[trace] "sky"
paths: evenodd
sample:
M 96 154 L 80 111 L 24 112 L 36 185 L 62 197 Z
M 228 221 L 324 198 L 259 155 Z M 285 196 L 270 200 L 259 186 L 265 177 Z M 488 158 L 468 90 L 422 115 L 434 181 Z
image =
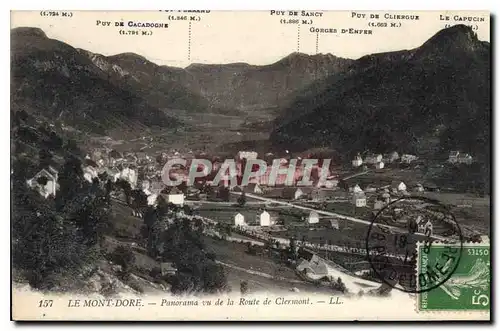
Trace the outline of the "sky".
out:
M 293 13 L 267 10 L 263 11 L 211 11 L 207 13 L 184 13 L 176 11 L 72 11 L 65 14 L 59 10 L 56 17 L 51 12 L 31 11 L 11 11 L 11 27 L 37 27 L 43 30 L 48 37 L 62 41 L 74 47 L 105 55 L 112 55 L 128 52 L 136 53 L 160 65 L 185 67 L 193 63 L 213 64 L 243 62 L 258 65 L 271 64 L 293 52 L 299 52 L 309 54 L 330 53 L 336 56 L 355 59 L 367 54 L 413 48 L 419 46 L 441 29 L 463 23 L 470 25 L 480 40 L 490 41 L 489 13 L 477 11 L 415 11 L 411 12 L 395 11 L 310 11 Z M 128 27 L 129 22 L 168 24 L 168 28 L 152 28 Z M 317 33 L 318 28 L 329 32 Z M 138 35 L 124 34 L 137 31 Z M 471 21 L 462 21 L 465 16 Z M 115 26 L 123 21 L 124 26 Z

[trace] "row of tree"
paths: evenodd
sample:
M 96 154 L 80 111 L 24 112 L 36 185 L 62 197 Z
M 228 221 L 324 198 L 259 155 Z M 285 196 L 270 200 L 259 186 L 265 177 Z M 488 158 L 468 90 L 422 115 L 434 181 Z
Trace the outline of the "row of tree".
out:
M 32 287 L 49 289 L 59 285 L 59 281 L 66 277 L 79 275 L 83 269 L 94 266 L 96 260 L 100 258 L 99 244 L 105 235 L 111 228 L 109 220 L 110 210 L 110 201 L 109 192 L 97 180 L 92 183 L 88 183 L 84 180 L 79 159 L 69 154 L 59 174 L 59 188 L 56 197 L 51 196 L 45 199 L 36 191 L 29 188 L 26 182 L 29 177 L 33 175 L 28 169 L 40 168 L 48 159 L 41 158 L 38 167 L 25 158 L 19 157 L 15 160 L 12 166 L 12 237 L 13 267 L 29 282 Z

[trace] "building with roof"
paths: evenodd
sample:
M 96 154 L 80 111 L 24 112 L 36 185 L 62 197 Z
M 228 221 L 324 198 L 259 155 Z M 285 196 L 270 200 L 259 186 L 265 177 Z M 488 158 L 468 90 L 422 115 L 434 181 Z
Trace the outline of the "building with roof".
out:
M 414 188 L 414 192 L 424 192 L 424 188 L 422 184 L 418 183 L 417 183 Z
M 374 164 L 375 168 L 376 169 L 383 169 L 385 166 L 384 162 L 377 162 Z
M 282 191 L 282 197 L 289 200 L 296 200 L 304 196 L 305 195 L 305 191 L 304 193 L 303 188 L 289 187 L 285 187 Z
M 352 160 L 352 166 L 354 167 L 358 167 L 362 165 L 363 164 L 363 160 L 359 154 Z
M 183 206 L 184 204 L 185 197 L 184 193 L 175 187 L 174 187 L 167 193 L 161 193 L 161 195 L 165 200 L 167 203 L 171 203 L 179 206 Z
M 374 210 L 379 210 L 383 208 L 385 204 L 384 201 L 378 200 L 376 200 L 373 207 Z
M 405 183 L 401 181 L 392 181 L 391 186 L 392 189 L 399 192 L 403 192 L 407 190 L 407 187 Z
M 418 159 L 417 156 L 409 154 L 403 154 L 401 157 L 401 163 L 404 163 L 409 164 L 414 161 Z
M 392 163 L 398 160 L 399 158 L 399 154 L 395 151 L 394 151 L 391 153 L 385 154 L 383 157 L 382 161 L 385 163 Z
M 161 264 L 160 262 L 160 267 L 162 276 L 173 275 L 175 275 L 177 271 L 177 269 L 172 262 L 162 262 Z
M 367 200 L 365 195 L 364 192 L 357 192 L 359 193 L 354 193 L 352 199 L 352 203 L 357 207 L 366 207 Z
M 264 210 L 258 217 L 259 222 L 260 226 L 265 227 L 271 226 L 271 219 L 270 214 L 266 211 Z
M 240 214 L 242 213 L 237 213 L 234 217 L 234 225 L 237 226 L 244 226 L 246 225 L 244 215 Z
M 243 192 L 253 194 L 263 194 L 263 191 L 261 187 L 258 183 L 250 183 L 247 185 L 234 187 L 233 191 L 238 192 Z
M 458 162 L 459 151 L 450 151 L 448 158 L 448 162 L 453 164 Z
M 473 157 L 470 155 L 466 153 L 460 153 L 458 157 L 458 163 L 462 164 L 466 164 L 469 165 L 473 163 Z
M 356 184 L 353 188 L 352 186 L 352 191 L 354 194 L 359 193 L 364 193 L 364 192 L 358 184 Z
M 310 224 L 315 224 L 319 223 L 319 216 L 317 212 L 315 211 L 311 211 L 307 219 L 307 223 Z
M 365 155 L 364 162 L 366 164 L 374 164 L 382 162 L 383 157 L 382 154 L 370 154 L 366 156 Z
M 258 153 L 254 151 L 239 151 L 237 154 L 237 158 L 240 160 L 246 159 L 247 160 L 252 160 L 257 159 Z
M 54 167 L 50 166 L 49 167 L 41 170 L 32 177 L 31 179 L 27 180 L 27 185 L 31 188 L 37 190 L 44 198 L 48 198 L 51 195 L 55 197 L 58 185 L 58 171 Z

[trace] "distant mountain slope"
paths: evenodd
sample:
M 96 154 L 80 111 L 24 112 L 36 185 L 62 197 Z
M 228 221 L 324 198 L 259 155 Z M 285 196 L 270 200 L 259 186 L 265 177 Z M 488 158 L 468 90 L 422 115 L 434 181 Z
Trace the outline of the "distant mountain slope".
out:
M 12 29 L 11 34 L 11 99 L 13 111 L 21 109 L 90 133 L 107 134 L 145 131 L 152 126 L 165 127 L 176 127 L 181 124 L 175 118 L 186 113 L 207 113 L 246 116 L 246 112 L 261 110 L 259 117 L 273 116 L 275 111 L 289 102 L 294 94 L 314 82 L 343 72 L 348 69 L 353 60 L 338 58 L 330 54 L 307 55 L 295 52 L 271 65 L 257 66 L 241 63 L 207 65 L 203 64 L 193 64 L 184 69 L 158 65 L 137 54 L 125 53 L 112 56 L 105 56 L 80 49 L 76 49 L 62 42 L 48 38 L 42 30 L 28 27 Z
M 315 81 L 345 71 L 353 60 L 340 58 L 327 54 L 308 55 L 300 53 L 293 53 L 273 64 L 262 66 L 253 66 L 244 64 L 222 65 L 207 65 L 193 64 L 186 68 L 187 72 L 197 79 L 203 95 L 215 102 L 223 102 L 238 109 L 265 108 L 278 107 L 287 103 L 289 98 L 294 92 L 299 91 Z
M 199 112 L 228 113 L 237 114 L 242 111 L 257 109 L 276 108 L 280 103 L 288 101 L 289 95 L 303 88 L 314 81 L 345 70 L 352 60 L 338 58 L 330 54 L 324 55 L 307 55 L 299 53 L 293 53 L 277 62 L 269 65 L 257 66 L 241 63 L 219 64 L 193 64 L 184 69 L 157 65 L 136 54 L 126 53 L 108 57 L 79 49 L 81 54 L 85 55 L 91 59 L 94 64 L 106 73 L 124 89 L 130 89 L 158 108 L 171 108 Z
M 122 132 L 127 131 L 142 130 L 150 126 L 173 127 L 180 125 L 177 121 L 132 92 L 121 88 L 108 79 L 107 75 L 97 67 L 86 57 L 81 55 L 76 49 L 62 42 L 48 38 L 42 30 L 33 28 L 16 28 L 11 31 L 11 93 L 12 111 L 23 109 L 33 114 L 37 114 L 52 120 L 58 120 L 82 130 L 102 134 L 110 130 L 117 129 Z
M 479 40 L 471 29 L 461 24 L 439 32 L 420 47 L 412 50 L 369 55 L 356 60 L 345 72 L 317 82 L 304 90 L 291 106 L 287 108 L 275 122 L 276 128 L 271 135 L 271 141 L 274 145 L 296 150 L 325 146 L 333 148 L 345 155 L 368 149 L 379 152 L 393 150 L 424 153 L 443 153 L 451 148 L 473 152 L 485 161 L 489 160 L 490 120 L 491 105 L 490 100 L 490 44 Z
M 107 57 L 99 54 L 92 53 L 86 50 L 78 49 L 81 54 L 89 58 L 98 68 L 102 70 L 113 83 L 139 96 L 148 102 L 151 106 L 169 111 L 177 109 L 200 112 L 222 112 L 225 110 L 217 109 L 210 104 L 206 99 L 199 95 L 199 91 L 189 82 L 189 78 L 184 70 L 179 68 L 164 66 L 159 66 L 151 62 L 139 55 L 132 53 L 125 53 Z

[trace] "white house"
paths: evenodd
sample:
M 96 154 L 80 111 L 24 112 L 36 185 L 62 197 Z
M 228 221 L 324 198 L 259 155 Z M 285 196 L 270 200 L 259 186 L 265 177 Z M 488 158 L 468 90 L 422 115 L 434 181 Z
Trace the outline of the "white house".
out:
M 319 223 L 319 216 L 317 212 L 315 211 L 311 211 L 309 215 L 307 220 L 308 224 L 315 224 Z
M 120 177 L 120 172 L 118 169 L 114 168 L 107 167 L 106 166 L 105 171 L 108 176 L 112 181 L 112 182 L 116 182 Z
M 252 160 L 257 159 L 258 153 L 253 151 L 239 151 L 237 155 L 237 158 L 241 160 L 243 159 Z
M 171 203 L 177 205 L 183 206 L 184 202 L 184 198 L 185 198 L 183 193 L 179 193 L 177 194 L 168 194 L 167 197 L 167 203 Z
M 382 161 L 386 163 L 391 163 L 397 161 L 399 159 L 399 155 L 395 150 L 394 152 L 384 155 L 383 159 Z
M 86 166 L 84 166 L 82 170 L 83 170 L 83 175 L 84 179 L 90 183 L 92 183 L 94 178 L 96 178 L 98 177 L 98 173 L 96 168 L 92 166 L 88 165 Z
M 34 177 L 28 180 L 27 183 L 29 187 L 35 189 L 45 198 L 49 197 L 51 195 L 56 196 L 58 176 L 58 172 L 53 167 L 49 166 L 47 169 L 43 169 L 37 173 Z
M 417 232 L 425 234 L 427 232 L 431 234 L 433 233 L 433 226 L 431 222 L 423 217 L 419 215 L 416 220 L 417 230 Z
M 458 163 L 465 164 L 469 165 L 473 163 L 473 159 L 471 155 L 467 154 L 462 154 L 461 152 L 458 157 Z
M 316 186 L 316 187 L 321 188 L 319 187 L 324 187 L 328 189 L 332 189 L 338 187 L 339 180 L 337 179 L 328 179 L 327 177 L 327 181 L 323 182 L 323 183 L 319 181 L 318 182 Z
M 377 189 L 374 185 L 370 184 L 366 186 L 364 190 L 364 192 L 371 193 L 376 192 L 377 190 Z
M 246 186 L 245 186 L 242 188 L 245 193 L 262 194 L 263 194 L 263 191 L 260 185 L 256 183 L 250 183 Z
M 259 222 L 260 226 L 267 227 L 267 226 L 271 226 L 271 222 L 270 215 L 267 211 L 263 211 L 259 216 Z
M 357 155 L 352 161 L 352 166 L 354 167 L 358 167 L 362 165 L 363 164 L 363 160 L 360 155 Z
M 339 224 L 338 220 L 334 219 L 335 220 L 330 220 L 330 222 L 332 229 L 340 230 L 339 229 Z
M 381 197 L 382 199 L 382 201 L 386 202 L 384 203 L 389 203 L 391 199 L 391 197 L 389 193 L 385 192 L 384 192 Z
M 137 184 L 137 179 L 138 175 L 136 170 L 128 167 L 126 167 L 121 171 L 120 176 L 120 178 L 124 180 L 128 181 L 131 186 L 132 189 L 136 189 L 135 188 Z
M 161 272 L 162 276 L 171 275 L 175 275 L 177 271 L 177 269 L 178 268 L 174 267 L 173 263 L 169 262 L 164 262 L 160 263 Z
M 403 154 L 401 157 L 401 162 L 404 163 L 408 163 L 408 164 L 416 160 L 417 160 L 417 156 L 409 154 Z
M 392 184 L 393 191 L 394 190 L 396 190 L 402 192 L 407 190 L 407 187 L 405 183 L 403 182 L 394 181 Z
M 283 198 L 291 200 L 296 200 L 305 195 L 307 195 L 306 194 L 303 189 L 299 188 L 289 187 L 285 187 L 281 192 Z
M 147 194 L 146 192 L 149 192 L 150 190 L 151 184 L 150 180 L 146 179 L 145 179 L 141 181 L 141 190 L 142 190 Z
M 458 151 L 452 151 L 449 153 L 448 162 L 453 164 L 457 163 L 466 164 L 470 164 L 474 161 L 473 160 L 472 156 L 466 153 L 461 153 Z
M 364 193 L 364 192 L 357 183 L 352 189 L 352 192 L 355 194 L 360 193 Z
M 385 165 L 384 162 L 379 162 L 375 163 L 375 169 L 383 169 Z
M 432 223 L 428 220 L 428 221 L 424 223 L 425 222 L 418 224 L 418 232 L 423 234 L 427 233 L 432 234 L 433 232 L 433 227 Z
M 156 206 L 157 204 L 157 202 L 158 194 L 154 193 L 147 196 L 147 201 L 148 205 L 152 206 Z
M 376 200 L 374 204 L 374 205 L 373 209 L 375 210 L 379 210 L 383 208 L 385 204 L 384 201 L 378 200 Z
M 244 217 L 241 213 L 237 213 L 234 217 L 234 225 L 237 226 L 242 226 L 246 225 L 244 218 Z
M 353 194 L 352 203 L 357 207 L 365 207 L 366 205 L 366 197 L 364 193 L 362 192 L 360 193 L 355 193 Z
M 449 164 L 450 163 L 457 163 L 458 161 L 459 151 L 450 151 L 448 159 Z
M 375 164 L 381 162 L 382 162 L 383 157 L 382 154 L 370 154 L 366 156 L 364 160 L 364 163 L 369 164 Z
M 424 192 L 424 188 L 422 184 L 418 183 L 414 188 L 414 192 Z
M 163 194 L 162 195 L 167 203 L 171 203 L 176 205 L 183 206 L 185 197 L 184 193 L 177 189 L 178 188 L 173 188 L 169 193 Z

